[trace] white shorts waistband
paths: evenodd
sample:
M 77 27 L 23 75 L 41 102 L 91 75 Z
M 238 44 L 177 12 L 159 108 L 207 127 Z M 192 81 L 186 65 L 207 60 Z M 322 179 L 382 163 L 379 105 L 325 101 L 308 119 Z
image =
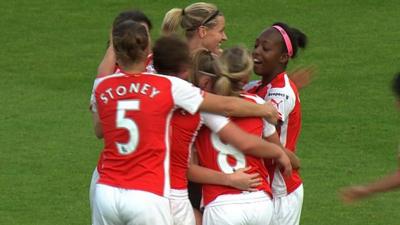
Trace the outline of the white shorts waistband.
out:
M 184 199 L 188 199 L 188 190 L 186 189 L 171 189 L 170 192 L 169 199 L 175 199 L 179 200 Z
M 216 199 L 209 203 L 206 207 L 211 207 L 219 205 L 227 204 L 231 204 L 250 203 L 260 201 L 271 201 L 271 197 L 266 193 L 263 191 L 259 191 L 255 192 L 243 192 L 239 194 L 227 194 L 218 196 Z

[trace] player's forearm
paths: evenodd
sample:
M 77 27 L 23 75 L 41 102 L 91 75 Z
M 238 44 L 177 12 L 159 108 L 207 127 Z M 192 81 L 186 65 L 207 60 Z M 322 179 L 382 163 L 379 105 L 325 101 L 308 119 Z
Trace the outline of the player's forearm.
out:
M 103 132 L 102 127 L 99 116 L 97 112 L 93 112 L 92 115 L 93 122 L 94 126 L 94 132 L 97 138 L 102 139 L 103 137 Z
M 365 186 L 367 189 L 371 194 L 379 192 L 384 192 L 399 188 L 400 188 L 400 171 L 396 171 L 396 172 L 380 179 L 376 181 L 366 185 Z
M 227 143 L 245 154 L 249 154 L 261 158 L 277 158 L 286 153 L 284 153 L 280 146 L 266 141 L 261 138 L 261 137 L 248 133 L 237 126 L 234 123 L 230 122 L 225 127 L 221 129 L 218 133 L 219 138 L 225 143 Z
M 115 53 L 113 47 L 110 45 L 107 49 L 107 50 L 101 62 L 98 67 L 98 75 L 106 75 L 113 74 L 115 70 L 116 60 Z
M 300 160 L 295 154 L 295 153 L 283 147 L 283 149 L 286 154 L 289 158 L 293 169 L 300 169 L 301 165 Z
M 228 177 L 224 173 L 207 168 L 195 164 L 191 164 L 189 167 L 187 174 L 189 180 L 193 182 L 207 184 L 223 185 L 227 186 L 229 185 L 229 181 Z
M 299 169 L 300 167 L 300 160 L 295 154 L 295 153 L 287 149 L 281 144 L 278 134 L 275 132 L 274 134 L 268 137 L 266 137 L 266 140 L 272 143 L 279 145 L 289 158 L 293 169 Z
M 260 104 L 258 104 L 234 97 L 229 97 L 226 101 L 226 107 L 225 111 L 227 116 L 246 117 L 266 117 L 270 116 L 271 113 L 266 110 L 265 106 Z
M 262 139 L 258 137 L 252 135 L 247 138 L 250 143 L 252 143 L 251 145 L 247 147 L 244 151 L 245 154 L 249 154 L 257 157 L 264 158 L 269 158 L 274 159 L 278 158 L 282 156 L 282 154 L 285 154 L 279 145 L 265 141 Z
M 232 97 L 215 95 L 210 93 L 207 93 L 199 109 L 202 111 L 228 116 L 243 117 L 268 117 L 266 118 L 273 117 L 278 117 L 278 114 L 276 110 L 272 105 L 263 104 L 258 104 L 244 100 L 240 98 L 236 97 Z

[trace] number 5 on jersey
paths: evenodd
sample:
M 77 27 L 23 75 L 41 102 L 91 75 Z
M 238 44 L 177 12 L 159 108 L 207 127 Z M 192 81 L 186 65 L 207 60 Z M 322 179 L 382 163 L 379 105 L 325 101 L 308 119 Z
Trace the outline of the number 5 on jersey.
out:
M 140 109 L 140 105 L 138 100 L 122 100 L 117 102 L 116 128 L 122 128 L 127 130 L 129 134 L 129 139 L 127 143 L 122 143 L 116 142 L 116 145 L 119 153 L 123 155 L 127 155 L 133 153 L 136 149 L 138 143 L 139 137 L 139 133 L 137 124 L 132 119 L 128 118 L 125 117 L 126 113 L 126 111 L 134 110 L 138 110 Z

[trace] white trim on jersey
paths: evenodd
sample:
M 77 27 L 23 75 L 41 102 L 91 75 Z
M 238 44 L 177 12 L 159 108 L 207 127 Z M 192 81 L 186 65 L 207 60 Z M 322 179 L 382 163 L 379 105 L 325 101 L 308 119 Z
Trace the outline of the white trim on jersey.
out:
M 166 120 L 165 133 L 165 138 L 166 150 L 164 162 L 164 185 L 163 196 L 168 198 L 170 194 L 171 189 L 170 182 L 170 130 L 171 120 L 174 112 L 176 108 L 174 107 L 169 113 Z
M 187 158 L 188 162 L 187 160 L 188 165 L 190 164 L 192 155 L 192 151 L 194 143 L 197 137 L 198 133 L 200 129 L 204 123 L 204 121 L 200 113 L 200 120 L 198 124 L 198 126 L 192 136 L 192 138 L 189 145 L 188 160 Z
M 287 121 L 290 114 L 293 110 L 295 106 L 296 98 L 296 96 L 290 84 L 289 77 L 288 79 L 286 73 L 284 77 L 285 83 L 284 87 L 277 88 L 271 87 L 269 87 L 269 90 L 265 98 L 265 100 L 271 100 L 273 104 L 275 104 L 276 107 L 279 112 L 282 116 L 282 121 L 285 122 Z M 267 84 L 270 85 L 272 84 Z
M 277 167 L 274 172 L 274 177 L 271 186 L 272 191 L 274 198 L 276 197 L 280 197 L 288 195 L 287 194 L 287 187 L 283 177 L 280 171 L 280 169 L 281 168 Z
M 230 122 L 230 119 L 224 116 L 219 115 L 210 113 L 202 112 L 200 114 L 202 119 L 204 122 L 204 123 L 212 132 L 217 133 L 223 128 Z
M 283 146 L 286 146 L 287 137 L 288 125 L 288 120 L 287 120 L 281 125 L 280 136 L 280 141 Z
M 273 135 L 275 132 L 276 134 L 276 127 L 264 119 L 263 118 L 264 126 L 263 133 L 263 137 L 269 137 Z

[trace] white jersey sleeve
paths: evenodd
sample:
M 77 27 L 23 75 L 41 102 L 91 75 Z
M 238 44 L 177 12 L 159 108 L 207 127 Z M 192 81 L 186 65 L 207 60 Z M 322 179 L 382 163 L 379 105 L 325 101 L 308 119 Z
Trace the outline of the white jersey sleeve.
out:
M 201 112 L 200 114 L 203 122 L 212 132 L 217 133 L 223 128 L 230 122 L 229 118 L 222 116 L 210 113 Z
M 264 124 L 263 137 L 268 137 L 272 135 L 276 132 L 276 130 L 275 126 L 269 123 L 265 120 L 264 119 Z
M 95 96 L 95 90 L 98 85 L 102 79 L 100 78 L 96 78 L 94 82 L 90 98 L 90 103 L 89 108 L 93 113 L 97 112 L 97 104 Z
M 288 85 L 283 88 L 271 88 L 266 97 L 265 100 L 270 100 L 272 104 L 276 107 L 278 111 L 281 115 L 281 120 L 284 122 L 288 119 L 289 115 L 292 111 L 295 105 L 296 97 L 293 91 L 290 87 L 290 85 Z
M 190 83 L 179 78 L 173 77 L 168 77 L 172 84 L 172 94 L 175 105 L 179 107 L 184 109 L 190 113 L 193 114 L 197 112 L 204 98 L 203 97 L 203 91 L 202 91 L 198 88 L 194 86 Z

